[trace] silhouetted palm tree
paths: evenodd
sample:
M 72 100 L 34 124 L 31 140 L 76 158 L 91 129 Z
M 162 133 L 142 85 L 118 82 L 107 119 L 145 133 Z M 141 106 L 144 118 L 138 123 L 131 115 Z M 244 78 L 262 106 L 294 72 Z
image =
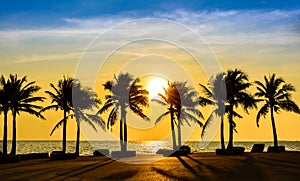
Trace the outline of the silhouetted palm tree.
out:
M 9 109 L 10 111 L 11 95 L 12 97 L 11 93 L 12 93 L 10 85 L 8 80 L 5 80 L 5 78 L 2 74 L 0 81 L 0 113 L 4 112 L 3 113 L 4 115 L 4 119 L 3 136 L 3 155 L 7 155 L 7 116 Z
M 101 114 L 106 111 L 112 108 L 108 117 L 107 128 L 114 125 L 117 120 L 118 115 L 120 114 L 120 141 L 121 151 L 127 151 L 127 128 L 126 113 L 127 113 L 126 109 L 129 108 L 136 114 L 144 119 L 149 120 L 149 119 L 143 112 L 142 107 L 149 107 L 148 96 L 148 91 L 143 88 L 139 83 L 139 79 L 134 79 L 133 76 L 127 73 L 122 73 L 117 76 L 114 76 L 114 79 L 112 81 L 108 81 L 103 85 L 105 90 L 107 90 L 111 93 L 105 97 L 106 101 L 102 108 L 97 112 Z
M 174 150 L 178 149 L 177 148 L 175 132 L 175 126 L 176 122 L 175 117 L 175 106 L 174 104 L 175 100 L 173 101 L 172 98 L 174 97 L 180 97 L 178 92 L 177 89 L 172 88 L 172 86 L 168 83 L 169 85 L 167 89 L 164 88 L 165 91 L 165 95 L 159 94 L 158 94 L 162 99 L 163 100 L 153 99 L 151 100 L 154 101 L 162 105 L 167 106 L 167 112 L 164 113 L 158 117 L 155 123 L 156 124 L 162 120 L 165 116 L 170 115 L 170 122 L 172 135 L 173 149 Z M 173 95 L 174 96 L 169 96 L 169 95 Z M 176 99 L 178 98 L 174 98 Z
M 291 92 L 295 91 L 295 89 L 293 85 L 284 82 L 283 78 L 276 78 L 276 74 L 272 74 L 268 79 L 267 76 L 264 76 L 265 83 L 263 83 L 259 81 L 255 81 L 255 82 L 257 86 L 257 91 L 254 95 L 262 99 L 265 103 L 260 109 L 257 115 L 256 122 L 257 120 L 257 125 L 259 128 L 259 120 L 261 116 L 266 116 L 270 109 L 272 127 L 273 131 L 274 143 L 274 147 L 278 147 L 278 142 L 276 129 L 274 116 L 274 112 L 279 113 L 281 108 L 282 109 L 286 111 L 294 112 L 299 114 L 300 112 L 299 108 L 295 102 L 291 100 Z
M 228 111 L 229 129 L 229 142 L 227 148 L 230 148 L 229 149 L 233 147 L 233 133 L 234 129 L 236 132 L 236 124 L 233 119 L 233 117 L 237 117 L 242 118 L 242 116 L 238 114 L 238 113 L 234 111 L 234 107 L 236 108 L 240 105 L 247 114 L 248 114 L 248 109 L 251 108 L 256 108 L 256 101 L 253 96 L 245 91 L 252 85 L 249 82 L 247 74 L 240 70 L 236 69 L 234 70 L 228 70 L 225 74 L 225 78 L 227 97 L 227 104 L 228 104 L 226 112 Z
M 73 110 L 75 115 L 77 126 L 76 147 L 76 155 L 79 156 L 80 133 L 80 122 L 83 121 L 87 122 L 96 132 L 97 130 L 93 123 L 97 123 L 99 125 L 104 129 L 105 129 L 105 124 L 104 122 L 99 116 L 91 114 L 85 113 L 86 109 L 87 111 L 91 111 L 95 108 L 98 108 L 98 105 L 102 103 L 100 101 L 97 97 L 97 96 L 91 89 L 87 88 L 83 88 L 79 82 L 75 81 L 73 85 L 73 89 L 72 93 L 73 99 L 73 106 L 74 110 Z
M 43 112 L 47 110 L 63 110 L 63 119 L 58 122 L 55 126 L 50 134 L 50 136 L 52 135 L 54 131 L 62 125 L 63 125 L 63 131 L 62 150 L 64 154 L 66 151 L 66 133 L 67 119 L 74 116 L 75 115 L 71 114 L 73 108 L 72 101 L 72 88 L 74 80 L 73 78 L 65 77 L 64 75 L 63 79 L 58 80 L 57 86 L 51 83 L 50 85 L 54 92 L 49 91 L 45 91 L 50 97 L 52 101 L 51 104 L 53 105 L 50 105 L 42 109 L 41 112 Z
M 18 79 L 17 75 L 10 75 L 10 79 L 9 81 L 11 88 L 12 92 L 11 103 L 11 109 L 13 117 L 13 128 L 12 145 L 11 154 L 14 155 L 16 154 L 16 119 L 20 112 L 25 112 L 36 116 L 40 118 L 45 119 L 40 113 L 39 110 L 43 107 L 33 104 L 36 102 L 43 102 L 45 98 L 43 97 L 34 96 L 33 94 L 37 92 L 41 88 L 38 86 L 36 86 L 34 81 L 27 83 L 27 79 L 25 75 L 22 79 Z
M 213 110 L 204 125 L 201 136 L 203 138 L 209 125 L 215 120 L 214 115 L 218 117 L 220 117 L 220 134 L 221 148 L 225 150 L 224 131 L 224 116 L 226 104 L 226 88 L 225 79 L 224 73 L 219 73 L 213 78 L 211 78 L 209 82 L 207 88 L 205 85 L 201 84 L 200 85 L 203 90 L 205 97 L 201 96 L 199 97 L 200 103 L 201 106 L 212 105 L 213 105 Z
M 174 150 L 181 146 L 181 126 L 185 121 L 189 125 L 189 121 L 191 120 L 197 123 L 201 126 L 204 125 L 199 121 L 198 117 L 203 118 L 202 114 L 198 108 L 199 105 L 197 97 L 197 92 L 193 89 L 187 86 L 186 87 L 186 82 L 178 82 L 170 83 L 170 81 L 167 89 L 164 88 L 166 95 L 158 94 L 161 98 L 161 100 L 154 99 L 152 100 L 156 102 L 166 106 L 168 111 L 159 116 L 155 123 L 157 123 L 163 119 L 166 116 L 170 114 L 171 118 L 171 125 L 173 145 Z M 174 125 L 177 119 L 177 130 L 178 137 L 177 141 L 178 145 L 176 145 Z

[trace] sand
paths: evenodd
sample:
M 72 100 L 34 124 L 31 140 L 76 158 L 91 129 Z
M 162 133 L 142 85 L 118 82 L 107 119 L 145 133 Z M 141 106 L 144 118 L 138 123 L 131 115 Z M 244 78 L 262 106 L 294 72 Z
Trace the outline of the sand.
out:
M 300 152 L 287 152 L 283 153 L 247 153 L 237 156 L 218 156 L 213 153 L 208 153 L 190 154 L 189 156 L 175 157 L 167 157 L 163 158 L 157 155 L 138 155 L 141 164 L 129 164 L 130 158 L 126 158 L 118 160 L 114 160 L 107 157 L 78 157 L 77 159 L 64 161 L 52 161 L 48 159 L 42 159 L 22 161 L 18 163 L 4 164 L 0 164 L 0 180 L 299 180 L 300 176 Z

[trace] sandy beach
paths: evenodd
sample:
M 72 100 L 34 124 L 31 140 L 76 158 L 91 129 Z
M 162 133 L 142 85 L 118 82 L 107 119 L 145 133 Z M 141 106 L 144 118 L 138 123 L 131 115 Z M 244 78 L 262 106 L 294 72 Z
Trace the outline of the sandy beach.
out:
M 119 160 L 114 160 L 107 157 L 78 157 L 77 159 L 64 161 L 52 161 L 48 159 L 41 159 L 22 161 L 18 163 L 4 164 L 0 164 L 0 180 L 298 180 L 300 176 L 300 152 L 287 152 L 283 153 L 247 153 L 237 156 L 218 156 L 213 153 L 204 153 L 190 154 L 189 156 L 175 157 L 166 157 L 162 159 L 157 155 L 137 155 L 141 164 L 129 164 L 130 158 L 123 158 Z M 155 162 L 150 162 L 152 160 Z

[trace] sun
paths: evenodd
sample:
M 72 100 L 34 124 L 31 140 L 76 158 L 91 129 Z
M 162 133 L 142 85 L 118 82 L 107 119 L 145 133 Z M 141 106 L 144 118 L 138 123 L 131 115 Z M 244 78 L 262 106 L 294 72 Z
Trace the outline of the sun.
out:
M 167 80 L 166 80 L 162 78 L 156 77 L 154 78 L 153 78 L 148 82 L 146 88 L 147 86 L 146 90 L 147 89 L 149 93 L 149 98 L 152 99 L 158 96 L 159 93 L 164 94 L 164 88 L 167 88 L 168 84 Z

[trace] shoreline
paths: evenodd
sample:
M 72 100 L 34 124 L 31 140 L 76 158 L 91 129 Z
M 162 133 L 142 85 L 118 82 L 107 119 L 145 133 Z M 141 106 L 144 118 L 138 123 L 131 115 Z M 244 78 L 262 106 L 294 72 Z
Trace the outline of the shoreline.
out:
M 95 180 L 110 179 L 118 180 L 122 179 L 137 180 L 164 180 L 168 179 L 185 180 L 239 180 L 297 180 L 300 176 L 300 152 L 291 151 L 280 153 L 251 153 L 247 152 L 242 155 L 228 156 L 219 156 L 212 152 L 198 153 L 194 153 L 187 156 L 175 157 L 163 157 L 159 155 L 149 154 L 137 154 L 137 156 L 132 158 L 123 158 L 115 160 L 105 156 L 96 157 L 90 156 L 81 156 L 76 159 L 59 161 L 55 160 L 45 159 L 25 160 L 18 163 L 0 164 L 0 179 L 5 180 Z M 138 164 L 133 164 L 129 161 L 135 160 L 139 160 Z
M 17 154 L 43 153 L 49 153 L 49 154 L 53 151 L 61 151 L 61 141 L 54 141 L 56 142 L 48 141 L 17 141 Z M 119 142 L 113 141 L 115 142 L 100 141 L 100 143 L 93 145 L 95 143 L 90 143 L 86 141 L 82 141 L 80 145 L 80 155 L 85 156 L 91 156 L 96 149 L 109 149 L 109 151 L 119 151 L 120 147 Z M 142 141 L 133 144 L 129 144 L 128 150 L 133 150 L 137 152 L 137 154 L 155 154 L 158 150 L 163 148 L 172 149 L 168 142 L 151 142 L 147 143 Z M 220 148 L 220 143 L 216 141 L 213 141 L 203 149 L 199 146 L 200 141 L 195 141 L 193 142 L 187 142 L 184 144 L 190 146 L 192 152 L 194 153 L 215 152 L 216 148 Z M 246 152 L 251 150 L 254 144 L 265 144 L 264 152 L 269 146 L 273 146 L 273 142 L 255 141 L 251 142 L 234 142 L 234 146 L 239 146 L 244 147 Z M 280 146 L 285 146 L 286 150 L 293 151 L 300 151 L 300 141 L 289 141 L 287 142 L 283 141 L 279 141 Z M 71 141 L 67 141 L 67 148 L 66 153 L 75 153 L 75 142 Z M 8 146 L 8 150 L 12 149 L 10 148 L 11 144 L 9 142 Z

